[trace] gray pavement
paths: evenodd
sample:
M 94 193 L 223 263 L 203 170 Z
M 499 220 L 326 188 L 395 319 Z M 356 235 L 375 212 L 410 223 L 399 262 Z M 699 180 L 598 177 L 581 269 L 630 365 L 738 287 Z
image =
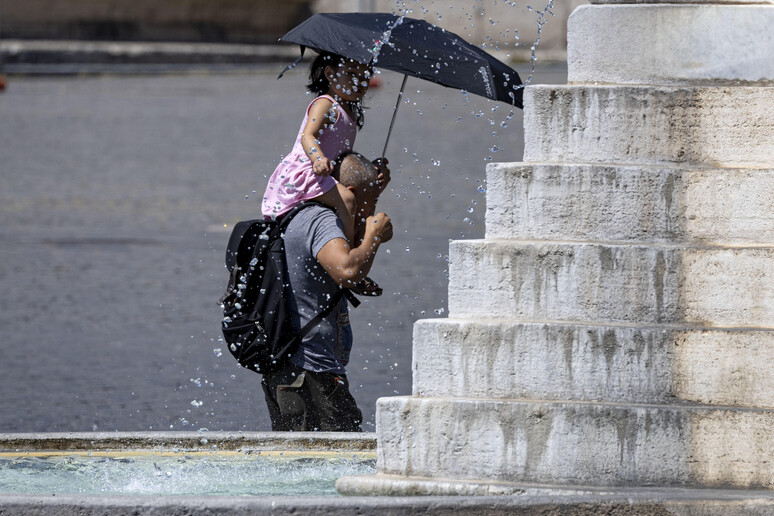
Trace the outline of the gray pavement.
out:
M 304 69 L 275 80 L 280 65 L 261 66 L 224 72 L 204 67 L 202 73 L 158 76 L 94 75 L 56 78 L 12 76 L 0 100 L 0 344 L 0 432 L 184 430 L 267 430 L 269 426 L 257 375 L 239 368 L 219 339 L 220 312 L 216 302 L 227 281 L 222 259 L 231 224 L 255 216 L 266 181 L 282 154 L 290 149 L 309 98 L 304 93 Z M 385 296 L 368 300 L 352 314 L 356 342 L 348 375 L 367 422 L 363 430 L 372 431 L 376 398 L 411 392 L 411 336 L 413 321 L 423 317 L 446 317 L 448 239 L 483 237 L 486 162 L 521 160 L 523 137 L 520 111 L 503 127 L 510 108 L 411 78 L 388 153 L 394 178 L 380 205 L 394 220 L 395 236 L 378 258 L 371 276 L 385 288 Z M 382 87 L 369 93 L 365 125 L 355 149 L 375 157 L 382 147 L 401 77 L 385 72 Z M 534 83 L 562 83 L 566 76 L 562 65 L 539 66 Z M 529 64 L 518 70 L 527 77 Z

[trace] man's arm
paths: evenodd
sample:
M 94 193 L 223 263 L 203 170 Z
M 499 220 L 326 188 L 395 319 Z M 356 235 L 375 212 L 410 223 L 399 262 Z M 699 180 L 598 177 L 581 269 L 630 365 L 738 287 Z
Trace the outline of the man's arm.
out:
M 358 247 L 352 249 L 344 238 L 335 238 L 326 243 L 317 254 L 317 260 L 336 283 L 343 287 L 351 287 L 366 277 L 371 267 L 380 244 L 389 240 L 392 236 L 392 227 L 389 217 L 383 213 L 378 213 L 366 219 L 366 226 L 363 241 Z

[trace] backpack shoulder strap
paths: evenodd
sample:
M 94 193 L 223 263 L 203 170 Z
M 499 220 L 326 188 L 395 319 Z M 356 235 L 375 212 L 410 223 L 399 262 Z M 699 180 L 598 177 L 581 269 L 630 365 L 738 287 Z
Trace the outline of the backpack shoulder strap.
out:
M 334 308 L 338 306 L 342 298 L 346 295 L 354 297 L 347 288 L 340 288 L 333 297 L 327 307 L 313 318 L 290 340 L 276 356 L 285 356 L 299 345 L 304 337 L 326 317 Z M 358 306 L 361 303 L 355 299 Z
M 290 222 L 299 212 L 308 207 L 313 206 L 320 206 L 333 211 L 333 209 L 317 201 L 306 201 L 296 206 L 290 211 L 279 218 L 279 226 L 283 231 Z
M 340 289 L 342 290 L 344 297 L 346 297 L 349 302 L 353 307 L 353 308 L 357 308 L 361 303 L 360 301 L 355 295 L 349 288 L 344 288 Z

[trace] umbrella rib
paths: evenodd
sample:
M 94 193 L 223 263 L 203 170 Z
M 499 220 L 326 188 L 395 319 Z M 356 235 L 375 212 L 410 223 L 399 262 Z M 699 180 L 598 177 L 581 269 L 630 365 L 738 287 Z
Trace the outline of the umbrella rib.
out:
M 397 113 L 402 99 L 408 75 L 404 74 L 403 80 L 396 104 L 394 109 L 392 117 L 387 136 L 381 156 L 384 158 L 386 154 L 387 148 L 396 118 Z

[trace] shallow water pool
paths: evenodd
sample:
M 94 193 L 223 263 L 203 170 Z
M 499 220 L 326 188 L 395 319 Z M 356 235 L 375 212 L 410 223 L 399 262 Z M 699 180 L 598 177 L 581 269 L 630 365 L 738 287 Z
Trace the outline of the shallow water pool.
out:
M 137 451 L 73 452 L 36 452 L 0 453 L 0 493 L 29 494 L 170 495 L 197 495 L 201 496 L 224 495 L 238 496 L 259 495 L 314 495 L 337 496 L 334 486 L 336 479 L 342 476 L 375 473 L 375 453 L 344 451 L 273 451 L 165 452 L 143 450 Z

